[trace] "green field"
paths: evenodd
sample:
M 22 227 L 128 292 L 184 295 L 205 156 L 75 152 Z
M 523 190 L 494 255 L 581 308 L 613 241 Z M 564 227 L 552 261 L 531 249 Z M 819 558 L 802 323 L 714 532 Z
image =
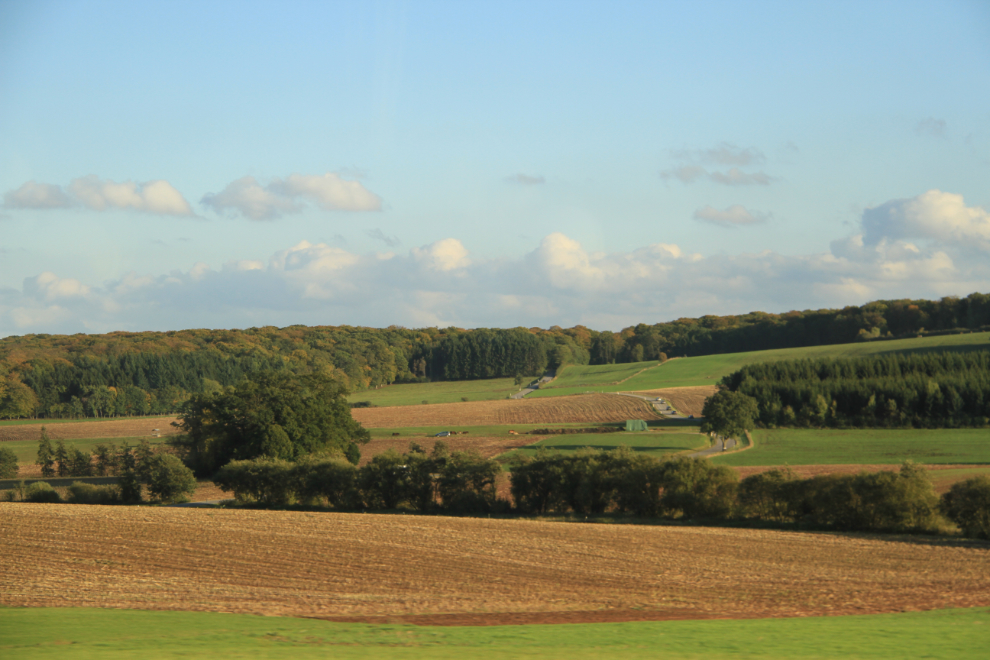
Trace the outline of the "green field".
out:
M 526 447 L 513 450 L 500 456 L 500 460 L 508 459 L 517 454 L 532 456 L 542 447 L 558 450 L 565 453 L 571 453 L 585 447 L 604 450 L 611 450 L 621 446 L 626 446 L 636 452 L 642 452 L 658 457 L 694 449 L 703 449 L 709 446 L 708 436 L 694 432 L 660 431 L 651 431 L 643 433 L 634 433 L 624 432 L 605 434 L 580 434 L 552 436 Z
M 661 365 L 647 370 L 618 385 L 611 384 L 617 379 L 610 375 L 615 367 L 626 367 L 635 372 L 652 363 L 645 362 L 628 365 L 608 365 L 573 367 L 565 367 L 556 381 L 529 396 L 556 396 L 579 393 L 590 390 L 603 391 L 633 391 L 677 387 L 715 385 L 724 377 L 749 364 L 770 361 L 827 357 L 859 357 L 894 352 L 910 352 L 982 350 L 990 349 L 990 332 L 966 334 L 795 348 L 672 359 Z M 571 369 L 580 373 L 581 385 L 569 381 Z
M 685 659 L 752 658 L 943 658 L 956 660 L 985 657 L 990 637 L 990 609 L 982 608 L 877 615 L 770 619 L 461 627 L 357 624 L 234 614 L 83 609 L 0 609 L 0 654 L 20 660 L 46 659 L 61 660 L 132 658 L 260 658 L 302 660 L 310 658 L 454 659 L 475 658 L 563 658 L 570 660 L 609 658 L 628 660 L 643 658 Z
M 375 390 L 364 390 L 352 393 L 347 398 L 349 402 L 370 401 L 376 406 L 392 406 L 419 405 L 425 401 L 429 403 L 444 403 L 459 402 L 463 400 L 476 401 L 504 399 L 520 390 L 512 378 L 484 380 L 394 384 Z
M 596 388 L 602 385 L 610 385 L 617 384 L 630 378 L 645 369 L 656 367 L 659 362 L 651 361 L 632 363 L 600 365 L 573 365 L 564 367 L 556 379 L 543 387 L 547 389 L 568 388 Z
M 167 438 L 161 438 L 142 436 L 140 437 L 112 438 L 93 438 L 64 440 L 65 445 L 68 449 L 74 447 L 86 453 L 92 453 L 97 444 L 115 444 L 119 446 L 125 441 L 133 447 L 137 446 L 142 440 L 148 440 L 152 445 L 166 442 Z M 13 450 L 17 457 L 19 464 L 32 464 L 36 461 L 38 446 L 38 440 L 25 440 L 23 441 L 11 441 L 3 442 L 0 446 Z
M 943 464 L 990 464 L 990 432 L 986 429 L 851 429 L 847 430 L 774 429 L 753 431 L 754 445 L 752 449 L 711 458 L 718 464 L 738 466 L 838 464 L 898 464 L 907 459 L 918 463 Z
M 104 422 L 118 420 L 130 420 L 149 419 L 156 420 L 164 418 L 172 419 L 172 415 L 155 415 L 153 416 L 147 416 L 108 418 L 83 418 L 61 419 L 28 419 L 0 420 L 0 426 L 32 425 L 37 424 L 51 425 L 73 423 L 96 422 Z

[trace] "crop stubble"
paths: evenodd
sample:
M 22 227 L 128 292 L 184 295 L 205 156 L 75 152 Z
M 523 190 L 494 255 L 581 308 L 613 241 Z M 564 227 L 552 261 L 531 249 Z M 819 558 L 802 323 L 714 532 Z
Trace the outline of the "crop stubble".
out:
M 716 392 L 716 386 L 712 385 L 706 386 L 668 388 L 638 391 L 633 393 L 646 396 L 663 398 L 670 402 L 674 408 L 683 414 L 701 416 L 705 400 Z
M 691 527 L 573 524 L 532 521 L 321 513 L 11 504 L 0 502 L 0 604 L 12 606 L 70 606 L 217 611 L 354 620 L 436 623 L 503 623 L 765 617 L 884 612 L 990 605 L 990 545 L 924 539 Z
M 515 400 L 503 400 L 353 409 L 352 416 L 366 428 L 429 427 L 564 423 L 597 423 L 620 422 L 629 419 L 659 419 L 645 402 L 628 397 L 604 394 L 589 394 L 570 396 Z

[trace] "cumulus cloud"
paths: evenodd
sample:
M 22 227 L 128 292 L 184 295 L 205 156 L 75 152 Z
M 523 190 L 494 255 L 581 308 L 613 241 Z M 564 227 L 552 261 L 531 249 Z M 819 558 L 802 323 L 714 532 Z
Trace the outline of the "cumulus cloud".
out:
M 73 200 L 58 186 L 42 183 L 38 183 L 32 180 L 25 183 L 18 189 L 4 193 L 4 206 L 8 208 L 33 209 L 66 208 L 73 205 Z
M 453 236 L 399 253 L 358 253 L 321 243 L 300 242 L 274 252 L 268 260 L 233 260 L 217 268 L 200 262 L 169 273 L 127 273 L 105 283 L 82 282 L 63 273 L 45 272 L 25 279 L 21 290 L 0 289 L 0 335 L 34 332 L 66 332 L 305 324 L 438 326 L 569 326 L 577 324 L 612 330 L 633 324 L 689 316 L 845 306 L 875 299 L 938 297 L 990 290 L 990 258 L 972 244 L 984 235 L 986 219 L 984 210 L 966 206 L 958 195 L 933 191 L 908 200 L 894 200 L 864 213 L 864 231 L 839 238 L 821 252 L 791 256 L 770 251 L 702 256 L 677 245 L 656 243 L 625 251 L 596 252 L 560 231 L 547 235 L 526 254 L 513 258 L 478 258 Z M 707 211 L 739 219 L 744 211 Z
M 932 117 L 928 117 L 920 121 L 916 126 L 915 131 L 917 135 L 921 135 L 940 138 L 945 138 L 946 124 L 945 120 Z
M 507 177 L 505 182 L 527 186 L 545 184 L 545 178 L 541 175 L 530 175 L 519 173 L 508 177 Z
M 132 181 L 117 183 L 111 180 L 102 180 L 94 174 L 75 179 L 69 184 L 67 193 L 59 186 L 31 181 L 24 184 L 19 188 L 4 195 L 5 208 L 33 208 L 38 209 L 65 208 L 77 205 L 83 205 L 93 210 L 102 211 L 110 209 L 130 209 L 154 214 L 169 215 L 192 215 L 191 207 L 181 194 L 167 181 L 155 180 L 139 184 Z
M 200 202 L 218 213 L 235 212 L 254 220 L 271 220 L 286 214 L 302 212 L 307 201 L 325 210 L 364 211 L 381 211 L 381 199 L 358 182 L 343 179 L 335 172 L 322 175 L 293 174 L 284 179 L 276 178 L 263 185 L 251 176 L 245 176 L 228 184 L 222 192 L 206 194 Z
M 722 211 L 707 205 L 695 211 L 693 215 L 694 219 L 726 227 L 732 227 L 749 225 L 761 223 L 767 220 L 767 214 L 756 212 L 751 212 L 741 205 L 733 205 Z
M 982 252 L 990 252 L 990 213 L 979 207 L 967 207 L 962 196 L 933 189 L 914 198 L 893 200 L 864 211 L 862 221 L 864 243 L 872 246 L 884 241 L 904 239 L 923 239 L 935 244 L 952 245 L 962 248 L 976 249 Z
M 762 171 L 747 172 L 738 168 L 762 164 L 766 159 L 762 151 L 754 147 L 740 148 L 730 143 L 724 142 L 709 149 L 673 150 L 669 153 L 681 165 L 660 172 L 663 180 L 676 179 L 684 183 L 693 183 L 700 180 L 706 180 L 717 184 L 733 186 L 748 185 L 768 185 L 775 179 Z M 733 166 L 724 171 L 704 166 Z

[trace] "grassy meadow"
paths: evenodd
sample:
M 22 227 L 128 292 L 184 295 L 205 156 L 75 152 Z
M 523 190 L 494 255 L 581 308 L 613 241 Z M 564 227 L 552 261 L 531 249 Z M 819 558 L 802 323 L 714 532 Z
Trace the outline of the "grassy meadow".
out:
M 372 390 L 363 390 L 352 393 L 346 398 L 350 402 L 369 401 L 376 406 L 394 406 L 417 405 L 427 402 L 431 404 L 459 402 L 465 399 L 472 401 L 482 401 L 506 398 L 522 389 L 516 385 L 513 378 L 501 378 L 469 381 L 442 381 L 427 383 L 411 383 L 395 384 Z
M 960 351 L 990 349 L 990 332 L 966 334 L 783 349 L 671 359 L 662 365 L 647 368 L 656 362 L 645 362 L 622 365 L 573 366 L 565 367 L 558 378 L 547 386 L 529 396 L 559 396 L 593 390 L 609 392 L 646 390 L 673 387 L 687 387 L 717 384 L 722 378 L 747 365 L 761 362 L 826 357 L 858 357 L 894 352 Z M 617 374 L 628 373 L 629 379 L 619 384 L 615 384 Z M 618 367 L 625 367 L 626 371 L 614 371 Z M 577 375 L 572 378 L 572 370 Z
M 751 449 L 711 458 L 717 464 L 736 466 L 856 464 L 898 464 L 906 460 L 929 464 L 990 464 L 990 433 L 984 429 L 771 429 L 753 431 L 754 445 Z
M 609 451 L 623 445 L 638 453 L 644 453 L 657 457 L 697 449 L 703 449 L 709 446 L 708 436 L 685 428 L 684 432 L 676 431 L 623 432 L 607 434 L 580 434 L 552 436 L 525 447 L 513 450 L 502 455 L 499 460 L 509 459 L 515 455 L 535 455 L 540 448 L 554 449 L 566 453 L 572 453 L 584 447 Z
M 984 657 L 990 634 L 990 609 L 980 608 L 874 615 L 770 619 L 491 626 L 422 626 L 391 624 L 336 623 L 318 620 L 215 613 L 84 609 L 0 609 L 0 652 L 10 658 L 72 660 L 94 658 L 261 658 L 303 660 L 310 658 L 380 658 L 384 659 L 451 658 L 564 658 L 571 660 L 610 658 L 629 660 L 644 658 L 686 659 L 753 658 L 942 658 L 958 660 Z

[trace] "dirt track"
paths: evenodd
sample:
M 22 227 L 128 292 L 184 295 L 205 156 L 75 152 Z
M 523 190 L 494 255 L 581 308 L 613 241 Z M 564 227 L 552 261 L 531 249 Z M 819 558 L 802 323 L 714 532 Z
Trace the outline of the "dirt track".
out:
M 695 387 L 685 387 L 638 391 L 633 393 L 654 398 L 658 397 L 663 398 L 670 402 L 676 410 L 685 415 L 701 416 L 705 400 L 716 392 L 716 386 L 699 386 Z
M 14 606 L 70 606 L 217 611 L 352 620 L 474 624 L 765 617 L 887 612 L 990 605 L 990 545 L 933 539 L 668 526 L 611 525 L 417 516 L 18 504 L 0 503 L 0 604 Z

